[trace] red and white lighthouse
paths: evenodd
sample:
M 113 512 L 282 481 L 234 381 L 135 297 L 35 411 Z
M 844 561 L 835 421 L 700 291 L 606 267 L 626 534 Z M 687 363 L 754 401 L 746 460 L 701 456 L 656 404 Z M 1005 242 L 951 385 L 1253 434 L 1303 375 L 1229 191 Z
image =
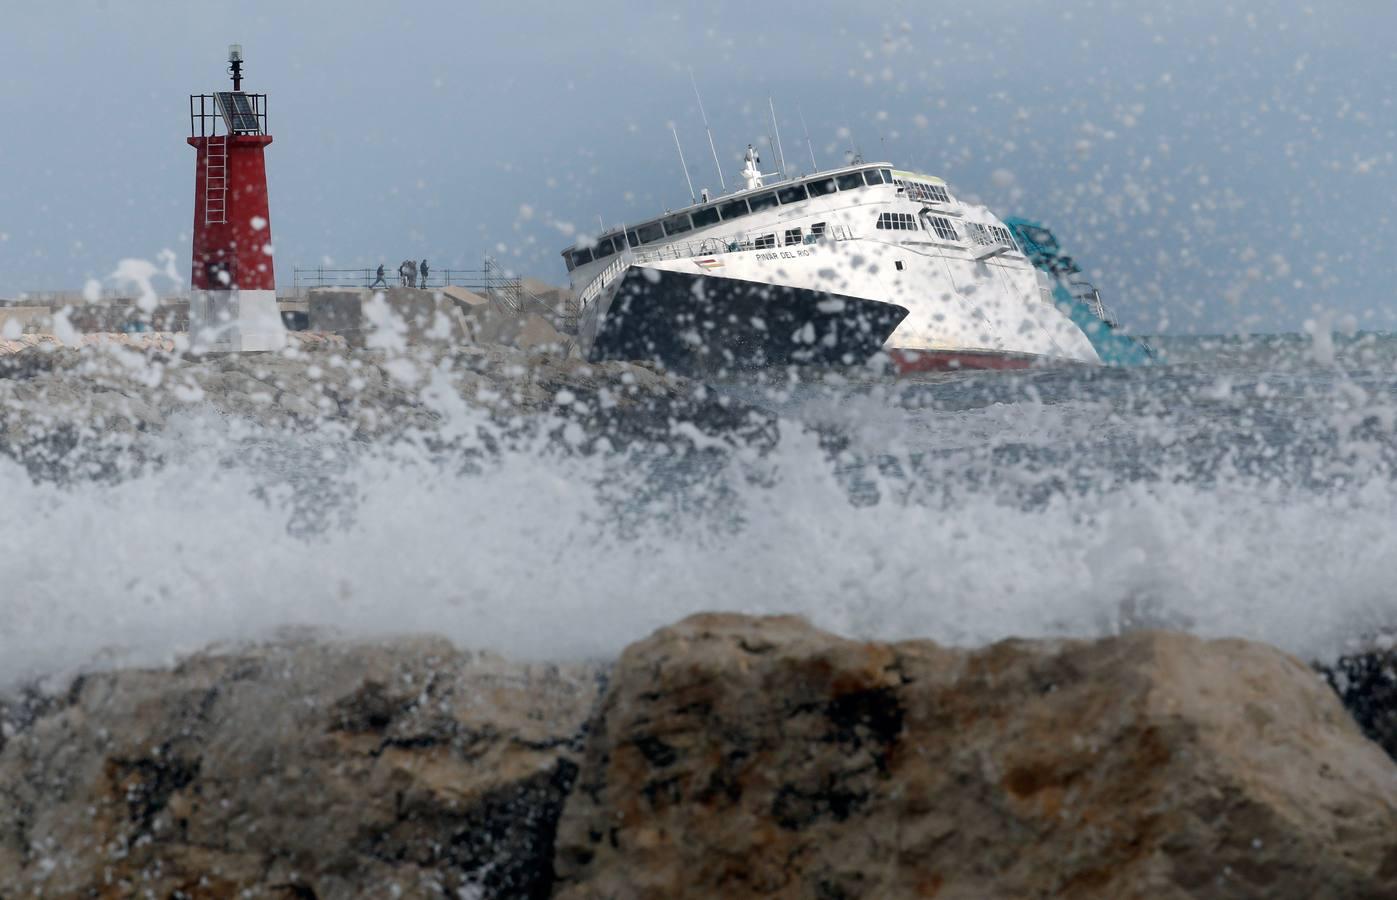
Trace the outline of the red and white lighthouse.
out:
M 264 150 L 273 140 L 267 132 L 267 95 L 242 92 L 242 52 L 239 44 L 228 48 L 233 90 L 190 96 L 190 143 L 197 151 L 191 280 L 190 331 L 195 349 L 219 351 L 276 350 L 286 345 L 286 334 L 276 302 L 273 253 Z

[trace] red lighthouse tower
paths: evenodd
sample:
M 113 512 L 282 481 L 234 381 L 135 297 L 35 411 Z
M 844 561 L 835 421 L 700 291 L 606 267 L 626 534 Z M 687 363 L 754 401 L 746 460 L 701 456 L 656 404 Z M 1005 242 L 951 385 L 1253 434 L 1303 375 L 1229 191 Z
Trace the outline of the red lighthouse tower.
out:
M 286 335 L 276 302 L 268 193 L 263 149 L 273 141 L 267 130 L 267 95 L 242 92 L 242 49 L 236 43 L 228 49 L 233 90 L 190 96 L 190 145 L 197 150 L 191 279 L 190 330 L 195 348 L 207 350 L 274 350 L 285 346 Z

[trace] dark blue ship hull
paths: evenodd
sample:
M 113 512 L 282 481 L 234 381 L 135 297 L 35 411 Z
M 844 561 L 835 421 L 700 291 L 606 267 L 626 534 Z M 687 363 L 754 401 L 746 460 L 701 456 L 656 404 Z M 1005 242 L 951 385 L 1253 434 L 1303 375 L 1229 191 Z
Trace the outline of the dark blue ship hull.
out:
M 625 273 L 610 304 L 603 313 L 587 355 L 590 360 L 646 360 L 681 374 L 700 375 L 783 366 L 855 366 L 869 362 L 909 312 L 898 305 L 825 292 L 714 276 L 633 267 Z

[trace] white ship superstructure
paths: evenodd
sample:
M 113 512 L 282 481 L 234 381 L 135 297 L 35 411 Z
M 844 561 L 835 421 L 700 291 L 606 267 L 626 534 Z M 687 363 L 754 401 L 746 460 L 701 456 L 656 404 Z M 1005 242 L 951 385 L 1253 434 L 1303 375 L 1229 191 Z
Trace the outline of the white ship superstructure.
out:
M 589 359 L 652 358 L 675 369 L 710 371 L 727 367 L 814 362 L 857 365 L 882 351 L 899 371 L 952 368 L 1017 368 L 1041 361 L 1101 362 L 1089 337 L 1054 302 L 1051 292 L 1003 222 L 984 207 L 958 201 L 940 178 L 898 170 L 886 163 L 862 163 L 767 184 L 749 147 L 743 190 L 612 231 L 563 252 L 580 305 L 579 344 Z

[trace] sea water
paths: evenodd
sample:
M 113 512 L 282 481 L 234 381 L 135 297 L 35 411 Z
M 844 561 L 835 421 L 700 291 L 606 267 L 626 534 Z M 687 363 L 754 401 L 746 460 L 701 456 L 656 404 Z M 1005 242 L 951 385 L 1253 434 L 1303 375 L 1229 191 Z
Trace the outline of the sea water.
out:
M 296 629 L 354 637 L 431 631 L 466 646 L 531 659 L 607 658 L 654 629 L 693 612 L 796 613 L 845 636 L 976 645 L 1012 636 L 1088 637 L 1154 626 L 1268 641 L 1307 658 L 1328 658 L 1397 624 L 1397 337 L 1363 335 L 1158 339 L 1166 364 L 1134 371 L 1078 368 L 934 375 L 900 381 L 869 373 L 722 381 L 709 387 L 775 415 L 778 427 L 760 443 L 707 434 L 700 423 L 672 422 L 673 441 L 581 453 L 554 432 L 486 455 L 443 452 L 433 440 L 351 441 L 339 430 L 273 431 L 195 411 L 150 439 L 157 464 L 102 478 L 45 478 L 0 455 L 0 682 L 55 676 L 92 666 L 163 663 L 207 645 L 261 639 Z M 458 403 L 444 407 L 441 429 L 459 438 L 490 427 L 480 413 Z

